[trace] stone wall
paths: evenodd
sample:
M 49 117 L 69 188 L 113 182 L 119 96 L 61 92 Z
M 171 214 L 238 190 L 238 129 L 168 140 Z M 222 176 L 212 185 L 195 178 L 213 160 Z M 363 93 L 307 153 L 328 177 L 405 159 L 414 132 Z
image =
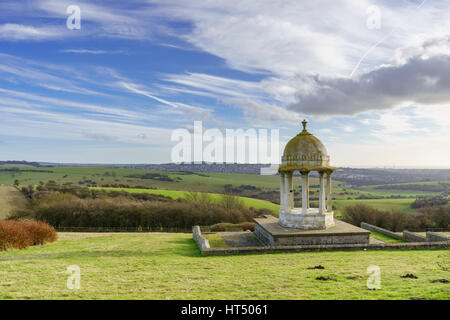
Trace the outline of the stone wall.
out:
M 446 242 L 450 241 L 449 238 L 444 235 L 428 231 L 426 237 L 420 235 L 416 233 L 405 230 L 401 235 L 385 229 L 363 222 L 361 224 L 361 228 L 372 231 L 377 231 L 388 236 L 392 237 L 396 239 L 403 240 L 411 242 Z
M 426 240 L 430 242 L 445 241 L 450 241 L 449 237 L 448 237 L 444 235 L 433 232 L 428 231 L 427 233 L 426 231 Z
M 393 238 L 400 240 L 403 240 L 403 236 L 389 230 L 372 225 L 364 222 L 361 223 L 361 228 L 372 231 L 376 231 L 386 235 Z
M 209 240 L 202 236 L 200 227 L 198 226 L 194 226 L 193 229 L 193 238 L 196 242 L 200 250 L 203 252 L 203 250 L 211 248 L 210 247 Z
M 352 234 L 350 235 L 333 235 L 313 236 L 305 237 L 307 236 L 295 237 L 296 236 L 288 237 L 275 237 L 274 242 L 274 246 L 289 245 L 322 245 L 345 244 L 365 244 L 369 243 L 370 234 L 364 235 L 356 235 Z
M 441 241 L 439 242 L 426 242 L 404 243 L 363 244 L 321 245 L 307 245 L 285 246 L 261 247 L 210 248 L 201 250 L 202 255 L 206 256 L 219 255 L 253 254 L 274 253 L 302 252 L 313 251 L 329 251 L 370 250 L 415 250 L 438 249 L 449 249 L 449 243 Z
M 274 245 L 274 241 L 272 236 L 263 228 L 257 223 L 254 224 L 255 227 L 254 232 L 257 238 L 265 245 L 269 246 L 273 246 Z
M 426 242 L 427 240 L 425 237 L 420 235 L 416 233 L 405 230 L 404 232 L 403 230 L 403 239 L 407 241 L 414 242 Z

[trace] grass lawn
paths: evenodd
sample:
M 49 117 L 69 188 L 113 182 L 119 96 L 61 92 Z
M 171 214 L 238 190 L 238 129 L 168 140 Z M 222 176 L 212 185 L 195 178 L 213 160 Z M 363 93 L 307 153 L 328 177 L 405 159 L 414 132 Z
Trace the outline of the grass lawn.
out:
M 0 252 L 0 299 L 408 299 L 413 298 L 450 299 L 450 288 L 448 284 L 430 282 L 436 279 L 449 278 L 449 273 L 438 267 L 438 262 L 449 258 L 447 250 L 369 251 L 282 253 L 254 255 L 202 257 L 190 234 L 152 234 L 98 234 L 85 239 L 82 234 L 62 234 L 63 240 L 43 246 L 5 252 Z M 381 267 L 381 290 L 372 291 L 366 289 L 367 269 L 371 264 Z M 69 290 L 66 286 L 68 275 L 66 271 L 69 265 L 78 265 L 81 270 L 81 290 Z M 419 279 L 404 279 L 400 277 L 407 273 L 414 273 Z M 308 270 L 318 264 L 324 266 L 325 270 Z M 330 276 L 332 281 L 315 280 L 320 276 Z
M 187 193 L 186 191 L 171 190 L 149 189 L 122 188 L 92 188 L 95 189 L 100 189 L 121 191 L 125 191 L 133 193 L 147 193 L 164 195 L 174 199 L 185 198 Z M 279 209 L 279 205 L 273 203 L 268 201 L 263 200 L 244 197 L 238 197 L 243 201 L 244 205 L 249 207 L 253 207 L 257 209 L 264 208 L 271 210 L 278 215 Z M 209 193 L 213 200 L 219 201 L 221 194 Z
M 211 248 L 226 248 L 227 246 L 220 234 L 216 233 L 212 234 L 203 234 L 203 235 L 209 242 Z
M 371 232 L 370 236 L 374 238 L 382 241 L 386 243 L 400 243 L 405 242 L 407 241 L 397 239 L 384 234 L 376 231 L 371 231 Z

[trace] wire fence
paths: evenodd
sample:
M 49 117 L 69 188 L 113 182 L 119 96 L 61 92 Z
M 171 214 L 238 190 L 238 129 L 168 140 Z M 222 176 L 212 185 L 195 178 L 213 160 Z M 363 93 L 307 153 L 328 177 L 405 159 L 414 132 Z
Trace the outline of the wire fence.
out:
M 426 231 L 435 232 L 450 232 L 450 228 L 425 228 L 423 229 L 408 229 L 408 231 L 413 232 L 428 232 Z
M 106 233 L 110 232 L 119 233 L 145 233 L 152 232 L 175 233 L 192 233 L 192 228 L 172 227 L 55 227 L 56 231 L 61 232 L 79 232 Z M 243 231 L 242 227 L 238 226 L 228 226 L 222 230 L 212 230 L 211 226 L 200 226 L 201 232 L 210 232 L 225 231 L 229 232 L 236 231 Z
M 137 227 L 54 227 L 59 232 L 87 232 L 100 233 L 104 232 L 106 233 L 110 232 L 119 233 L 145 233 L 152 232 L 175 233 L 192 233 L 192 228 L 178 227 L 142 227 Z M 223 230 L 211 230 L 211 226 L 200 226 L 201 232 L 208 232 L 225 231 L 229 232 L 234 231 L 243 231 L 242 227 L 236 226 L 237 227 L 228 226 Z M 424 229 L 408 229 L 408 231 L 413 232 L 424 232 L 428 231 L 435 232 L 450 232 L 450 228 L 426 228 Z
M 153 232 L 176 233 L 192 233 L 192 228 L 165 227 L 54 227 L 59 232 L 87 232 L 100 233 L 105 232 L 105 233 L 109 232 L 122 233 L 144 233 Z

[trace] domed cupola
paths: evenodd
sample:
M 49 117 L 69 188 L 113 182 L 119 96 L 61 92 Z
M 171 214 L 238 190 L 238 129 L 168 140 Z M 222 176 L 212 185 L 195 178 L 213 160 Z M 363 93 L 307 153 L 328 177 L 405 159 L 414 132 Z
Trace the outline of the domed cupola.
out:
M 307 121 L 305 119 L 302 123 L 303 127 L 302 131 L 288 142 L 284 150 L 281 163 L 280 171 L 286 170 L 308 170 L 306 171 L 322 169 L 336 169 L 329 166 L 330 158 L 324 144 L 315 136 L 306 130 Z

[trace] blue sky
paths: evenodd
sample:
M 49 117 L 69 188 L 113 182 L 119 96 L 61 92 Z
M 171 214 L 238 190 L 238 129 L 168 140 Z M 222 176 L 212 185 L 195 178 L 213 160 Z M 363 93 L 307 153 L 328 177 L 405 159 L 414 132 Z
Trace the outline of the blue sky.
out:
M 205 128 L 258 128 L 279 129 L 281 141 L 285 143 L 300 130 L 300 120 L 309 119 L 309 129 L 326 144 L 334 166 L 450 167 L 450 37 L 448 15 L 450 5 L 449 1 L 397 1 L 394 6 L 386 1 L 321 1 L 307 2 L 290 0 L 252 1 L 190 1 L 186 0 L 82 1 L 49 0 L 5 1 L 0 2 L 0 160 L 15 160 L 97 163 L 158 163 L 170 161 L 171 135 L 176 128 L 191 128 L 194 121 L 202 120 Z M 69 30 L 66 25 L 68 5 L 77 5 L 81 11 L 81 29 Z

